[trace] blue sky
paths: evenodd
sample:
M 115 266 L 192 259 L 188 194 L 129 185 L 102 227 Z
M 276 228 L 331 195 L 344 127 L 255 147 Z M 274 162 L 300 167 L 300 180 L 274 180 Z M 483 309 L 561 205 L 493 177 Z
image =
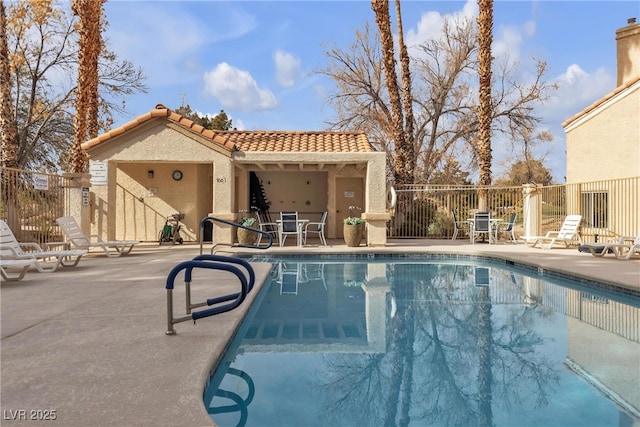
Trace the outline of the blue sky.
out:
M 326 51 L 333 45 L 347 50 L 354 39 L 355 29 L 362 29 L 367 21 L 374 25 L 374 16 L 368 0 L 346 1 L 133 1 L 109 0 L 104 7 L 109 26 L 106 36 L 110 48 L 122 59 L 129 59 L 142 68 L 147 78 L 148 93 L 136 95 L 126 100 L 127 115 L 118 118 L 119 125 L 151 110 L 159 103 L 174 109 L 185 103 L 203 113 L 217 114 L 222 108 L 232 118 L 235 128 L 250 130 L 325 130 L 334 113 L 325 101 L 334 82 L 313 72 L 327 65 Z M 545 165 L 552 170 L 556 182 L 564 182 L 565 166 L 565 137 L 561 123 L 614 89 L 616 85 L 616 54 L 615 31 L 627 24 L 627 18 L 640 18 L 640 0 L 613 1 L 499 1 L 494 2 L 494 56 L 504 52 L 530 70 L 533 58 L 548 62 L 546 80 L 558 83 L 559 88 L 536 114 L 544 118 L 543 128 L 553 133 L 554 141 L 538 149 L 538 156 L 546 155 Z M 477 1 L 405 1 L 401 2 L 406 42 L 409 47 L 434 36 L 445 15 L 460 14 L 477 17 Z M 501 174 L 501 160 L 509 156 L 505 148 L 494 143 L 494 178 Z

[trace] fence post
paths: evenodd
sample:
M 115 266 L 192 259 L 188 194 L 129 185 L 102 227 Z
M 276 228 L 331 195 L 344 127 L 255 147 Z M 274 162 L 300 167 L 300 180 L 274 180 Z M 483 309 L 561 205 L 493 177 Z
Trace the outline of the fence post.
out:
M 74 217 L 80 226 L 82 231 L 87 235 L 91 234 L 91 203 L 89 190 L 90 186 L 90 174 L 76 173 L 65 173 L 63 175 L 67 189 L 66 193 L 65 216 L 70 216 Z
M 524 206 L 524 236 L 521 236 L 526 239 L 533 236 L 539 236 L 541 233 L 542 203 L 542 194 L 537 184 L 523 184 Z

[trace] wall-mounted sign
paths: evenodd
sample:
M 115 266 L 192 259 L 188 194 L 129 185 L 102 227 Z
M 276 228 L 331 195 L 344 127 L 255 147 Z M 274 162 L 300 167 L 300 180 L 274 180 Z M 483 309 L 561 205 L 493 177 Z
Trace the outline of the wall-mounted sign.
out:
M 82 206 L 89 206 L 89 187 L 82 187 Z
M 346 198 L 354 198 L 355 196 L 355 195 L 354 191 L 345 191 L 344 196 Z
M 92 185 L 101 185 L 103 186 L 108 184 L 108 166 L 107 162 L 94 161 L 90 161 L 89 168 L 89 172 L 91 176 L 90 181 Z
M 49 184 L 48 175 L 44 174 L 34 174 L 34 184 L 33 182 L 34 189 L 39 190 L 48 190 L 49 188 Z

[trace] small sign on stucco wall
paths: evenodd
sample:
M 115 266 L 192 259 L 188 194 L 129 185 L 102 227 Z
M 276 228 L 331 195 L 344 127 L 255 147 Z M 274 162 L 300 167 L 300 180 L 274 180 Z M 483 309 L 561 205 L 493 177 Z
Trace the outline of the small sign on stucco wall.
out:
M 95 186 L 104 186 L 108 184 L 108 166 L 107 162 L 90 161 L 89 168 L 89 172 L 91 176 L 90 183 Z

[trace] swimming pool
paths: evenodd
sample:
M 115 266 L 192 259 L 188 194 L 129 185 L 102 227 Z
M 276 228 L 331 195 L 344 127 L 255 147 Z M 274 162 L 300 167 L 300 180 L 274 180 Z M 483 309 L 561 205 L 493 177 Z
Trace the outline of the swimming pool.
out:
M 484 425 L 507 426 L 621 426 L 640 422 L 640 299 L 591 286 L 521 266 L 470 257 L 387 257 L 366 255 L 362 257 L 266 258 L 255 259 L 274 263 L 271 282 L 264 287 L 218 369 L 212 375 L 202 400 L 218 426 L 419 426 Z

